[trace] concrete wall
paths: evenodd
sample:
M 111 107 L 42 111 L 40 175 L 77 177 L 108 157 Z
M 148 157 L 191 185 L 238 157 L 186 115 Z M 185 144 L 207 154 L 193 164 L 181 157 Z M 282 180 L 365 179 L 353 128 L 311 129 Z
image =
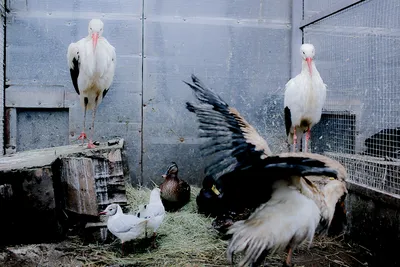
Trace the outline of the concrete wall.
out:
M 349 182 L 348 185 L 349 193 L 346 199 L 346 204 L 348 215 L 347 234 L 353 242 L 357 242 L 367 248 L 372 254 L 371 261 L 368 266 L 400 266 L 400 260 L 398 256 L 398 243 L 400 239 L 400 197 L 393 195 L 389 195 L 385 193 Z
M 290 77 L 290 0 L 191 1 L 177 0 L 160 1 L 150 0 L 121 0 L 111 5 L 109 1 L 10 0 L 10 11 L 7 21 L 7 77 L 9 86 L 6 91 L 6 106 L 10 115 L 10 129 L 6 141 L 14 146 L 16 151 L 74 143 L 82 128 L 83 112 L 71 82 L 66 60 L 67 45 L 87 35 L 87 24 L 91 18 L 101 18 L 105 24 L 104 35 L 117 50 L 117 67 L 113 85 L 98 110 L 95 127 L 96 131 L 95 139 L 102 141 L 118 136 L 125 138 L 130 165 L 132 182 L 150 185 L 152 180 L 160 182 L 162 173 L 171 161 L 176 161 L 180 169 L 181 177 L 193 182 L 200 182 L 203 177 L 204 160 L 198 154 L 197 122 L 194 116 L 185 110 L 185 101 L 194 100 L 189 89 L 181 82 L 194 73 L 215 89 L 230 104 L 236 107 L 271 143 L 272 149 L 278 152 L 285 148 L 282 109 L 284 85 Z

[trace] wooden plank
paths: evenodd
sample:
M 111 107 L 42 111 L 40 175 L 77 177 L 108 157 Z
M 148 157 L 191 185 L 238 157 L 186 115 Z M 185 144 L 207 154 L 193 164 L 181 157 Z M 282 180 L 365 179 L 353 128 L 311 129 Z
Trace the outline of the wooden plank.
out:
M 65 209 L 76 213 L 97 216 L 98 214 L 98 210 L 94 176 L 93 160 L 89 158 L 71 157 L 61 158 L 61 181 L 63 189 L 65 202 Z
M 62 156 L 75 154 L 79 154 L 94 155 L 106 149 L 123 149 L 124 140 L 120 138 L 118 144 L 110 146 L 106 143 L 102 143 L 94 149 L 90 150 L 80 144 L 71 145 L 56 147 L 34 150 L 20 152 L 2 157 L 0 157 L 0 172 L 6 172 L 15 170 L 19 170 L 23 168 L 29 168 L 40 167 L 50 165 L 58 158 Z

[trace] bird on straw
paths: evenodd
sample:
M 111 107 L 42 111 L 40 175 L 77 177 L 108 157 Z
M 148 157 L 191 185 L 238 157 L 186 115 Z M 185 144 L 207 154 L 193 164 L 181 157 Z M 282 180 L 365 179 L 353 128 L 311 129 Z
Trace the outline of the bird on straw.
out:
M 104 28 L 103 22 L 98 19 L 92 19 L 89 23 L 88 29 L 89 35 L 75 43 L 71 43 L 68 48 L 67 56 L 68 64 L 73 85 L 80 98 L 80 103 L 84 109 L 83 130 L 78 139 L 82 141 L 82 145 L 87 137 L 86 132 L 86 114 L 87 110 L 93 110 L 92 117 L 91 134 L 87 148 L 95 148 L 92 140 L 94 135 L 94 123 L 97 108 L 107 93 L 113 81 L 116 62 L 116 57 L 115 48 L 102 36 Z
M 175 211 L 181 208 L 185 205 L 190 201 L 190 196 L 191 192 L 190 185 L 185 181 L 178 178 L 178 167 L 176 163 L 172 162 L 168 167 L 166 172 L 162 176 L 164 179 L 163 183 L 160 185 L 161 195 L 161 199 L 166 211 Z
M 160 190 L 159 188 L 155 188 L 151 191 L 149 203 L 140 207 L 138 213 L 137 212 L 137 217 L 142 218 L 149 218 L 146 226 L 153 230 L 153 239 L 152 246 L 156 248 L 155 240 L 156 236 L 156 232 L 162 223 L 165 216 L 165 210 L 160 197 Z M 146 237 L 147 235 L 147 230 L 146 232 Z
M 100 212 L 99 215 L 104 215 L 108 217 L 107 223 L 107 227 L 110 232 L 115 236 L 121 240 L 121 251 L 123 255 L 123 244 L 127 241 L 133 240 L 138 238 L 145 230 L 146 225 L 150 218 L 139 218 L 136 215 L 124 214 L 121 208 L 118 204 L 111 204 L 106 207 L 104 211 Z
M 311 128 L 320 121 L 323 107 L 326 97 L 326 87 L 314 63 L 315 49 L 312 44 L 303 44 L 300 49 L 302 60 L 302 69 L 300 74 L 288 81 L 285 88 L 284 101 L 284 113 L 286 130 L 286 134 L 288 137 L 288 143 L 293 146 L 293 152 L 296 151 L 297 140 L 301 140 L 302 135 L 306 132 L 305 147 L 305 153 L 308 149 L 308 142 L 311 136 Z
M 244 253 L 240 266 L 251 264 L 256 265 L 260 264 L 267 253 L 273 253 L 287 249 L 288 255 L 284 264 L 290 267 L 293 250 L 306 241 L 311 242 L 316 230 L 323 232 L 329 227 L 337 203 L 347 191 L 344 180 L 347 175 L 345 168 L 338 162 L 323 155 L 308 153 L 284 153 L 272 156 L 267 143 L 257 132 L 240 114 L 235 108 L 231 107 L 199 80 L 196 76 L 192 75 L 192 83 L 185 82 L 194 92 L 199 104 L 186 103 L 187 110 L 196 114 L 199 123 L 200 137 L 207 138 L 208 142 L 202 146 L 201 151 L 203 156 L 213 155 L 213 160 L 205 170 L 207 176 L 211 176 L 222 185 L 221 189 L 225 197 L 229 197 L 229 204 L 231 200 L 240 199 L 233 204 L 238 205 L 242 202 L 258 206 L 255 210 L 247 219 L 238 221 L 229 227 L 228 234 L 232 236 L 227 249 L 228 260 L 232 262 L 234 254 L 240 252 Z M 319 187 L 317 181 L 325 181 L 326 185 Z M 313 178 L 314 182 L 309 179 Z

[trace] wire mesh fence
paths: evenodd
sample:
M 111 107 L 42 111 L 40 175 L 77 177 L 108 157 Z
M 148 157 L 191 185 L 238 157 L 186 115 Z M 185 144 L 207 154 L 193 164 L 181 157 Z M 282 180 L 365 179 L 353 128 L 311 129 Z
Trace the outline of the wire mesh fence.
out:
M 349 171 L 349 180 L 390 193 L 400 195 L 400 90 L 400 48 L 400 21 L 398 17 L 400 13 L 400 0 L 366 0 L 304 28 L 304 42 L 312 43 L 316 48 L 316 65 L 328 89 L 324 114 L 319 124 L 315 126 L 312 147 L 313 151 L 323 151 L 342 162 Z

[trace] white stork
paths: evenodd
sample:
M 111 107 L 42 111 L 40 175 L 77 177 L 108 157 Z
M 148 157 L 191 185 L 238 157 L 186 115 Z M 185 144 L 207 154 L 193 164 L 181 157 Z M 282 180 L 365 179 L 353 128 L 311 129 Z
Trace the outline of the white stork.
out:
M 98 19 L 92 19 L 89 23 L 88 29 L 89 35 L 75 43 L 71 43 L 68 48 L 67 56 L 71 77 L 74 87 L 80 98 L 80 102 L 84 109 L 84 115 L 83 130 L 78 139 L 81 139 L 83 144 L 86 137 L 85 129 L 86 113 L 87 109 L 92 109 L 93 111 L 91 134 L 87 148 L 93 148 L 95 147 L 92 141 L 94 133 L 94 122 L 96 113 L 96 109 L 108 91 L 113 81 L 116 62 L 116 57 L 115 48 L 102 36 L 104 23 Z
M 289 144 L 293 144 L 293 152 L 295 152 L 297 140 L 299 138 L 306 132 L 305 150 L 307 153 L 308 141 L 310 138 L 310 131 L 312 127 L 320 121 L 322 110 L 326 97 L 326 87 L 317 69 L 313 60 L 315 53 L 315 47 L 311 44 L 303 44 L 300 49 L 302 60 L 302 69 L 300 74 L 288 81 L 286 85 L 284 99 L 284 108 L 286 132 Z

